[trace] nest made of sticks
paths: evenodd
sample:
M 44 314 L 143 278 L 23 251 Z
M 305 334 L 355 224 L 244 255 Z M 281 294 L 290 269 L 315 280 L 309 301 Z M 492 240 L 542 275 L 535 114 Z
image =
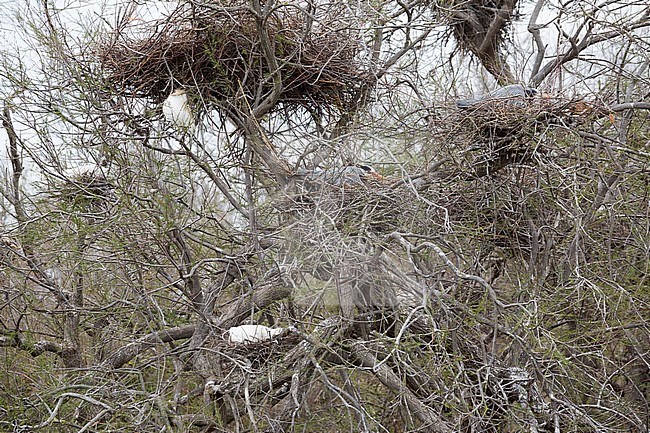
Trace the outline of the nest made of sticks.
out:
M 433 139 L 430 144 L 432 150 L 457 162 L 457 168 L 450 172 L 467 179 L 476 179 L 496 172 L 509 165 L 536 164 L 554 153 L 566 135 L 580 129 L 591 128 L 594 123 L 614 122 L 613 114 L 607 106 L 599 102 L 580 99 L 568 99 L 560 96 L 556 97 L 543 96 L 527 99 L 516 98 L 506 99 L 485 99 L 467 108 L 449 107 L 444 116 L 439 116 L 428 123 Z
M 335 186 L 324 183 L 320 185 L 312 185 L 311 189 L 304 190 L 289 198 L 282 203 L 281 208 L 284 212 L 292 214 L 302 220 L 326 216 L 325 220 L 334 224 L 337 230 L 347 235 L 360 235 L 368 232 L 383 233 L 393 230 L 396 226 L 401 212 L 399 205 L 401 197 L 398 192 L 392 189 L 388 181 L 367 180 L 364 184 L 345 184 L 341 186 Z
M 290 4 L 276 7 L 261 23 L 254 12 L 241 0 L 191 5 L 182 4 L 164 20 L 133 24 L 133 19 L 125 19 L 99 45 L 96 54 L 106 79 L 117 91 L 128 96 L 147 97 L 159 102 L 165 99 L 173 88 L 184 86 L 196 88 L 205 103 L 234 103 L 244 96 L 250 105 L 257 98 L 268 95 L 273 91 L 275 72 L 264 53 L 261 35 L 265 32 L 278 65 L 282 86 L 279 102 L 322 108 L 333 107 L 350 108 L 357 102 L 359 90 L 373 80 L 361 60 L 361 33 L 343 6 L 336 3 L 307 12 Z
M 504 5 L 504 0 L 453 0 L 449 9 L 452 11 L 451 27 L 459 48 L 464 51 L 471 51 L 473 47 L 478 48 L 483 41 L 492 25 L 499 15 Z M 496 36 L 495 46 L 500 46 L 504 40 L 507 34 L 507 26 L 502 26 Z M 507 22 L 513 18 L 508 17 Z
M 105 176 L 100 173 L 89 173 L 80 174 L 71 179 L 68 179 L 57 187 L 52 193 L 52 196 L 61 200 L 68 205 L 78 210 L 91 211 L 97 211 L 105 209 L 117 200 L 114 192 L 114 185 Z
M 610 112 L 603 106 L 579 100 L 569 100 L 562 98 L 537 98 L 532 100 L 487 100 L 467 109 L 457 109 L 441 124 L 434 125 L 436 132 L 445 142 L 455 144 L 456 148 L 463 150 L 478 150 L 492 154 L 496 152 L 519 152 L 539 145 L 539 141 L 534 138 L 554 125 L 573 128 L 582 123 L 608 116 Z

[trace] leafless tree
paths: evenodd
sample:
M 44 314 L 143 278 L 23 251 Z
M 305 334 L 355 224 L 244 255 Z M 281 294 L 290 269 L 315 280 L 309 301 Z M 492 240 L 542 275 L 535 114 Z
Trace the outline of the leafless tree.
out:
M 650 413 L 650 326 L 648 322 L 650 243 L 648 82 L 650 8 L 642 1 L 564 2 L 543 1 L 284 2 L 251 0 L 208 1 L 188 0 L 169 8 L 131 2 L 87 14 L 101 19 L 81 22 L 49 1 L 16 10 L 25 35 L 21 51 L 1 50 L 2 125 L 7 146 L 2 183 L 4 227 L 1 238 L 0 352 L 3 360 L 0 424 L 8 431 L 221 431 L 646 432 Z M 197 128 L 178 127 L 164 118 L 161 104 L 177 88 L 186 89 Z M 452 101 L 480 84 L 490 87 L 519 83 L 544 89 L 536 95 L 493 93 L 459 109 Z M 265 325 L 278 333 L 243 341 L 241 325 Z M 530 35 L 525 46 L 516 37 L 520 30 Z

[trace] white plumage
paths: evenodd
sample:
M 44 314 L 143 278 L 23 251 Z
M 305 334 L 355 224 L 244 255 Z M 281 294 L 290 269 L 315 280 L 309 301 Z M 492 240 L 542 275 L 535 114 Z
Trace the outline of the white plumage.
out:
M 261 325 L 240 325 L 242 326 L 231 327 L 227 332 L 228 336 L 227 340 L 231 343 L 244 343 L 242 344 L 260 342 L 269 340 L 281 334 L 286 329 L 282 328 L 271 328 Z
M 181 89 L 175 89 L 163 103 L 162 109 L 165 119 L 182 131 L 193 134 L 195 127 L 194 117 L 192 113 L 187 94 L 185 90 Z

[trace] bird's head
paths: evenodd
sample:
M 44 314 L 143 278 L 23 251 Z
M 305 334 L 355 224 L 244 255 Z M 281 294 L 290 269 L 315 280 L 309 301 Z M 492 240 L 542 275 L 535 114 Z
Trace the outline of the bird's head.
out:
M 382 181 L 386 179 L 376 171 L 372 166 L 363 164 L 357 164 L 356 166 L 364 171 L 365 176 L 366 176 Z
M 176 88 L 171 94 L 171 96 L 181 96 L 186 94 L 187 93 L 185 89 L 180 88 Z
M 524 93 L 526 97 L 535 97 L 538 93 L 539 92 L 535 89 L 531 87 L 524 87 Z

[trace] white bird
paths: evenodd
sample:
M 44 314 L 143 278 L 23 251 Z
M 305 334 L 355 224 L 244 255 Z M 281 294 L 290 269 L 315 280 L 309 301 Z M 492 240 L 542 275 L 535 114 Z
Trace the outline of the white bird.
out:
M 281 334 L 286 329 L 282 328 L 271 328 L 261 325 L 240 325 L 242 326 L 231 327 L 227 332 L 228 336 L 227 340 L 231 343 L 243 343 L 241 344 L 261 342 L 269 340 Z
M 194 117 L 192 113 L 187 94 L 185 90 L 181 89 L 175 89 L 163 103 L 162 109 L 165 119 L 183 132 L 194 133 L 195 126 Z

